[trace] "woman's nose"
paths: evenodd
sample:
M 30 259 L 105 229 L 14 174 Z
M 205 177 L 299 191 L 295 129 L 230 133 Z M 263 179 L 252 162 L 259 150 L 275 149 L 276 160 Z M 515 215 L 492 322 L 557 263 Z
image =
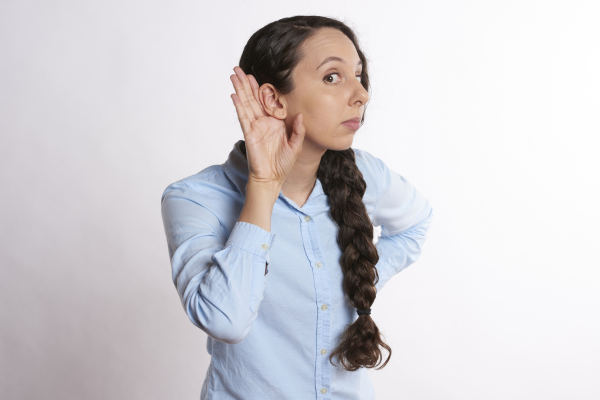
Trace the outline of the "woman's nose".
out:
M 355 90 L 354 97 L 353 96 L 354 103 L 358 101 L 362 103 L 363 105 L 367 103 L 369 99 L 369 95 L 368 91 L 364 88 L 361 82 L 357 80 L 357 86 Z

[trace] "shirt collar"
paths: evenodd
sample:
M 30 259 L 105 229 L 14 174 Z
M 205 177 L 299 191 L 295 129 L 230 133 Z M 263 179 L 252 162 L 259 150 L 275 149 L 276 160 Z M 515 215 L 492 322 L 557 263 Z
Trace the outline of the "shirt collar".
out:
M 246 186 L 249 173 L 247 159 L 245 155 L 242 151 L 242 147 L 246 145 L 243 140 L 240 140 L 234 144 L 233 148 L 229 154 L 228 159 L 222 165 L 224 171 L 229 178 L 235 185 L 245 199 L 246 194 Z M 307 201 L 307 203 L 319 195 L 325 195 L 320 180 L 317 178 L 312 192 Z M 279 197 L 285 198 L 280 190 Z
M 244 140 L 240 140 L 235 143 L 233 148 L 229 154 L 228 158 L 222 166 L 224 171 L 229 178 L 235 185 L 245 199 L 246 193 L 245 189 L 248 179 L 248 175 L 249 173 L 247 161 L 245 154 L 241 151 L 241 146 L 244 146 Z

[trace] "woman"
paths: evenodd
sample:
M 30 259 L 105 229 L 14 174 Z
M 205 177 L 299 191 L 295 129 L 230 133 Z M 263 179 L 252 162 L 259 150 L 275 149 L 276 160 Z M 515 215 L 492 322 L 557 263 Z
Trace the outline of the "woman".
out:
M 373 368 L 382 362 L 381 347 L 390 352 L 382 369 L 391 357 L 391 348 L 384 343 L 370 313 L 373 302 L 387 280 L 418 259 L 433 214 L 429 202 L 401 176 L 389 170 L 383 162 L 364 151 L 351 148 L 354 135 L 364 117 L 365 104 L 369 101 L 367 62 L 351 29 L 338 20 L 315 16 L 297 16 L 272 22 L 251 35 L 231 78 L 236 93 L 231 95 L 245 139 L 236 143 L 224 165 L 214 165 L 168 186 L 162 197 L 162 212 L 175 284 L 189 319 L 208 335 L 207 348 L 212 357 L 201 392 L 201 399 L 374 399 L 374 392 L 366 368 Z M 381 225 L 382 237 L 373 245 L 373 226 Z

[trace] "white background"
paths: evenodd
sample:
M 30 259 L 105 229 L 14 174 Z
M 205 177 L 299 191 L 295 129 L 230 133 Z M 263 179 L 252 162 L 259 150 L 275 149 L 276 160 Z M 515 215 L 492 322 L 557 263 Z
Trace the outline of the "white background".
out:
M 206 335 L 188 320 L 173 284 L 159 203 L 166 185 L 225 160 L 234 143 L 243 137 L 230 95 L 234 90 L 229 78 L 251 33 L 273 20 L 302 13 L 338 17 L 355 29 L 369 61 L 372 90 L 364 127 L 357 134 L 354 145 L 372 153 L 410 181 L 430 200 L 436 215 L 420 260 L 392 279 L 378 297 L 372 315 L 393 349 L 392 361 L 381 371 L 370 370 L 378 400 L 600 399 L 600 262 L 599 251 L 600 5 L 597 1 L 305 1 L 299 2 L 263 1 L 5 1 L 0 2 L 0 231 L 0 397 L 4 399 L 197 399 L 210 358 L 205 348 Z

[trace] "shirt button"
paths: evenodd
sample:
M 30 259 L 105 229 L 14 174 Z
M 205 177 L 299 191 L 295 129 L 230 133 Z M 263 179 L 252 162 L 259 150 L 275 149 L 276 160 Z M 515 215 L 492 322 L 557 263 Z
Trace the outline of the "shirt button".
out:
M 265 243 L 264 243 L 260 246 L 265 250 L 269 249 L 269 246 Z
M 317 262 L 316 265 L 317 268 L 319 268 L 323 265 L 322 264 L 321 262 Z
M 321 307 L 322 310 L 327 310 L 327 308 L 328 308 L 326 304 L 323 304 Z
M 322 388 L 321 391 L 322 395 L 323 394 L 327 393 L 327 389 L 326 388 Z
M 309 222 L 311 219 L 311 217 L 309 216 L 305 216 L 304 220 L 307 222 Z
M 324 355 L 328 352 L 327 351 L 326 349 L 322 349 L 321 352 L 322 355 Z

